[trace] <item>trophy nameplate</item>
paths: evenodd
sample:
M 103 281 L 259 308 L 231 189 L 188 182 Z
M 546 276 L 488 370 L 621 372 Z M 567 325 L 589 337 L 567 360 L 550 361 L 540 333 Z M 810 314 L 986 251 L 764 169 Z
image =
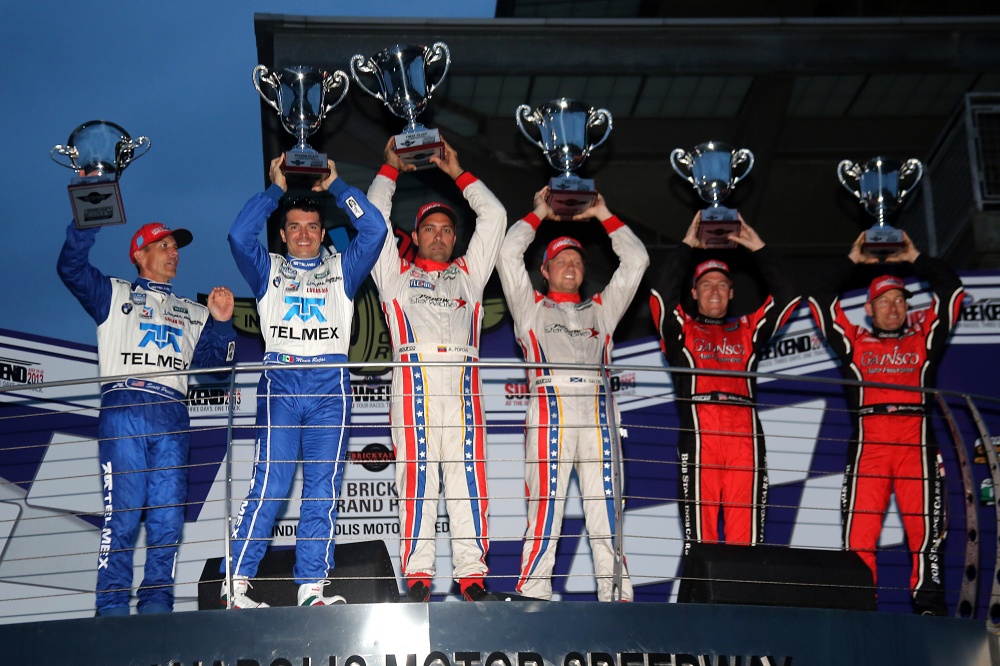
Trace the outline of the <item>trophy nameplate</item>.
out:
M 547 202 L 557 216 L 564 217 L 572 217 L 592 206 L 598 194 L 594 188 L 594 180 L 581 178 L 571 174 L 551 178 L 549 184 L 549 191 Z
M 440 137 L 439 129 L 422 127 L 412 131 L 405 131 L 395 136 L 395 152 L 403 163 L 412 165 L 419 169 L 427 168 L 434 165 L 430 158 L 436 156 L 440 159 L 444 159 L 444 144 Z
M 112 173 L 100 176 L 82 177 L 74 177 L 68 187 L 76 227 L 80 229 L 121 224 L 125 224 L 125 220 L 119 184 Z
M 721 206 L 713 206 L 703 210 L 698 229 L 698 238 L 707 249 L 733 249 L 737 247 L 736 243 L 728 238 L 728 236 L 739 232 L 741 223 L 738 218 L 738 210 Z

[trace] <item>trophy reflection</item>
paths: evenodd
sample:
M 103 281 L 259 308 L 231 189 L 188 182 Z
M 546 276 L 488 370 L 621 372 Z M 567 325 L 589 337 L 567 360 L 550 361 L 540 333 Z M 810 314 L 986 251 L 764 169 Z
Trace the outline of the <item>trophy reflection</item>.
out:
M 876 222 L 866 233 L 866 238 L 861 250 L 866 254 L 883 259 L 900 251 L 905 245 L 902 231 L 891 226 L 888 222 L 900 208 L 904 199 L 922 178 L 924 166 L 918 159 L 910 159 L 904 162 L 880 156 L 872 158 L 863 164 L 854 163 L 849 160 L 843 160 L 838 164 L 837 174 L 843 186 L 857 198 L 867 212 L 875 218 Z
M 732 192 L 734 186 L 751 172 L 754 162 L 753 153 L 748 149 L 736 149 L 726 143 L 715 141 L 708 141 L 697 146 L 689 152 L 677 147 L 670 155 L 670 162 L 676 173 L 691 183 L 701 199 L 711 205 L 702 211 L 698 233 L 699 239 L 707 248 L 716 249 L 735 248 L 736 244 L 728 239 L 728 235 L 739 232 L 740 225 L 737 210 L 720 205 Z
M 571 217 L 590 207 L 597 197 L 593 179 L 585 179 L 575 175 L 591 152 L 608 138 L 613 125 L 612 114 L 606 109 L 596 109 L 582 102 L 566 98 L 557 98 L 533 110 L 525 103 L 516 108 L 515 117 L 517 125 L 526 138 L 540 148 L 549 164 L 563 174 L 550 179 L 548 203 L 556 215 L 563 217 Z M 603 135 L 596 142 L 590 143 L 590 129 L 602 124 L 606 125 Z M 539 138 L 533 137 L 524 126 L 524 122 L 537 126 Z
M 416 121 L 417 116 L 425 110 L 433 92 L 442 84 L 450 65 L 450 53 L 447 45 L 437 41 L 431 47 L 416 45 L 396 45 L 382 50 L 369 58 L 357 53 L 351 58 L 350 65 L 352 77 L 365 92 L 381 101 L 395 115 L 406 120 L 407 124 L 403 131 L 395 137 L 396 153 L 404 163 L 423 169 L 434 165 L 429 159 L 434 156 L 444 158 L 444 144 L 437 129 L 428 128 Z M 439 63 L 444 64 L 435 83 L 428 83 L 427 71 L 430 66 Z M 375 77 L 379 89 L 375 92 L 363 83 L 360 74 L 365 74 Z
M 141 136 L 133 140 L 125 129 L 114 123 L 102 120 L 94 120 L 83 123 L 73 130 L 66 143 L 54 146 L 50 151 L 51 158 L 57 163 L 77 172 L 68 188 L 77 228 L 83 228 L 121 224 L 125 223 L 125 218 L 118 181 L 125 168 L 133 161 L 147 152 L 151 144 L 147 137 Z
M 338 70 L 331 74 L 311 66 L 294 66 L 272 71 L 262 64 L 253 69 L 252 78 L 255 88 L 264 101 L 276 111 L 285 130 L 297 139 L 296 145 L 284 154 L 282 170 L 287 176 L 301 176 L 314 180 L 321 179 L 329 174 L 326 154 L 318 152 L 308 144 L 307 138 L 315 133 L 328 113 L 344 99 L 349 87 L 349 79 L 343 71 Z M 338 87 L 342 87 L 339 97 L 334 102 L 328 102 L 329 94 Z

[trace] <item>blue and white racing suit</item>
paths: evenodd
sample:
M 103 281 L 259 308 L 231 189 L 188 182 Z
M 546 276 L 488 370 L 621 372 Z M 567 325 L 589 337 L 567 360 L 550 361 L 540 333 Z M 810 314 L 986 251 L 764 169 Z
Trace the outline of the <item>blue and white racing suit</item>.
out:
M 336 509 L 348 442 L 347 426 L 350 410 L 349 372 L 344 368 L 279 369 L 290 364 L 347 363 L 353 314 L 353 298 L 374 265 L 387 233 L 383 218 L 362 193 L 338 178 L 328 188 L 340 207 L 349 212 L 358 234 L 343 253 L 302 260 L 268 253 L 257 238 L 270 214 L 275 210 L 284 191 L 276 185 L 250 199 L 232 225 L 228 239 L 238 267 L 257 299 L 260 325 L 265 342 L 264 363 L 271 366 L 262 374 L 257 393 L 257 436 L 255 463 L 249 493 L 240 509 L 233 534 L 231 558 L 233 575 L 253 577 L 263 556 L 282 499 L 288 495 L 297 461 L 302 459 L 304 483 L 296 545 L 295 582 L 300 585 L 322 581 L 334 566 L 334 532 Z
M 105 276 L 89 262 L 89 253 L 96 240 L 97 228 L 80 230 L 71 223 L 56 266 L 61 279 L 97 324 L 99 372 L 101 377 L 136 375 L 126 380 L 103 383 L 99 424 L 99 449 L 105 512 L 98 563 L 96 607 L 99 614 L 127 614 L 133 575 L 133 552 L 143 508 L 146 512 L 147 550 L 144 579 L 137 593 L 139 613 L 173 609 L 174 564 L 184 520 L 189 442 L 189 417 L 186 403 L 187 375 L 142 380 L 141 373 L 220 366 L 234 358 L 235 336 L 231 321 L 216 322 L 204 305 L 173 295 L 171 285 L 138 278 L 133 282 Z

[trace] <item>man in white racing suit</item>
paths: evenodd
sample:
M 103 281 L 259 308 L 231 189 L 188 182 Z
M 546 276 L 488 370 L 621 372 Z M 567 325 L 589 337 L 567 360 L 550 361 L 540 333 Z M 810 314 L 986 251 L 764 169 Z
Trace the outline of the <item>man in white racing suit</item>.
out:
M 435 570 L 435 535 L 438 503 L 442 480 L 450 524 L 453 572 L 465 600 L 495 600 L 485 589 L 488 543 L 488 504 L 485 467 L 485 421 L 479 368 L 472 365 L 428 366 L 423 363 L 478 361 L 484 290 L 495 264 L 506 226 L 506 210 L 485 184 L 461 168 L 455 151 L 446 141 L 444 158 L 430 158 L 437 167 L 454 180 L 476 215 L 476 225 L 465 256 L 451 260 L 456 240 L 457 213 L 441 201 L 426 203 L 418 212 L 412 237 L 418 255 L 412 263 L 400 257 L 392 232 L 387 236 L 373 274 L 392 341 L 394 361 L 417 364 L 394 368 L 390 411 L 399 501 L 401 567 L 411 601 L 428 601 Z M 385 162 L 368 191 L 369 200 L 380 210 L 391 230 L 390 216 L 398 172 L 413 170 L 413 165 L 402 165 L 391 138 L 385 149 Z
M 525 474 L 528 515 L 517 593 L 546 600 L 553 594 L 551 578 L 570 476 L 576 469 L 593 558 L 599 601 L 632 600 L 632 587 L 623 560 L 621 588 L 615 590 L 615 523 L 621 512 L 613 497 L 613 447 L 620 445 L 615 428 L 619 421 L 613 399 L 604 389 L 607 382 L 600 372 L 567 369 L 529 368 L 528 377 L 532 397 L 526 415 Z M 540 269 L 547 283 L 547 292 L 534 290 L 524 262 L 524 254 L 544 219 L 558 219 L 546 201 L 548 187 L 534 195 L 535 210 L 513 225 L 506 236 L 497 267 L 515 326 L 515 332 L 527 363 L 610 364 L 613 332 L 633 298 L 650 260 L 642 243 L 624 223 L 610 212 L 600 194 L 592 206 L 571 219 L 578 220 L 596 218 L 607 232 L 620 263 L 604 291 L 584 301 L 579 294 L 585 271 L 584 249 L 577 240 L 564 236 L 549 242 Z

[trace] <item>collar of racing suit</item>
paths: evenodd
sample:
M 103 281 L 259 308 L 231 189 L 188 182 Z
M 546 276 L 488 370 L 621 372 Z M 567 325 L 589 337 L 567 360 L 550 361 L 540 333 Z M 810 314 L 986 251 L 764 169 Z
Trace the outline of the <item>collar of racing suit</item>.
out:
M 873 335 L 878 338 L 901 338 L 905 332 L 906 327 L 902 326 L 893 330 L 885 330 L 873 326 Z
M 172 294 L 172 285 L 166 283 L 156 282 L 143 277 L 138 277 L 132 284 L 132 289 L 134 290 L 139 287 L 143 288 L 146 291 L 154 291 L 167 294 Z
M 549 291 L 546 297 L 555 302 L 560 303 L 568 302 L 569 303 L 579 303 L 581 299 L 580 298 L 579 292 L 571 293 Z
M 414 257 L 414 264 L 418 267 L 426 272 L 433 272 L 446 270 L 450 266 L 450 262 L 441 262 L 421 257 Z
M 727 319 L 709 317 L 704 315 L 699 312 L 694 315 L 693 318 L 696 321 L 703 324 L 716 325 L 723 325 L 727 323 Z
M 304 270 L 311 270 L 317 267 L 321 261 L 321 257 L 319 256 L 307 259 L 293 257 L 290 255 L 286 255 L 286 259 L 293 268 Z

